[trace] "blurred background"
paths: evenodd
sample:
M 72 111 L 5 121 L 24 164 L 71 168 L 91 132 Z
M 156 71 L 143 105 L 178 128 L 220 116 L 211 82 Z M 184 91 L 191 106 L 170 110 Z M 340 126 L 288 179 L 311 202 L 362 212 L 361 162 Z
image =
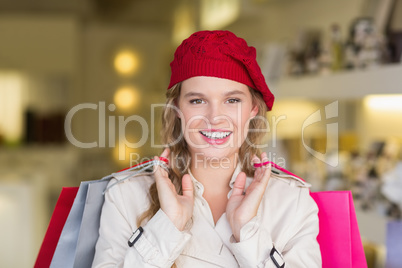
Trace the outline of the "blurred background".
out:
M 361 233 L 369 267 L 401 267 L 402 239 L 401 217 L 402 199 L 402 67 L 401 62 L 402 40 L 402 0 L 307 0 L 303 1 L 289 0 L 68 0 L 0 0 L 0 267 L 32 267 L 62 186 L 78 186 L 80 181 L 97 179 L 160 153 L 160 115 L 170 74 L 169 63 L 178 44 L 196 30 L 227 29 L 242 37 L 257 49 L 258 60 L 269 86 L 276 96 L 273 111 L 266 115 L 269 121 L 264 149 L 271 160 L 313 183 L 312 191 L 335 190 L 352 190 Z

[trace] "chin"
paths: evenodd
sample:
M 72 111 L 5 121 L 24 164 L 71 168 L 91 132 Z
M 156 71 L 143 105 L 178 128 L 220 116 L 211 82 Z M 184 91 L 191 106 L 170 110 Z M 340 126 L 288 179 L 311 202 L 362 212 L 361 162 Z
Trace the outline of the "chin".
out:
M 235 157 L 239 150 L 238 148 L 203 148 L 205 149 L 200 149 L 192 150 L 191 152 L 192 156 L 196 158 L 196 160 L 201 161 L 206 161 L 215 160 L 213 161 L 222 160 L 227 162 Z

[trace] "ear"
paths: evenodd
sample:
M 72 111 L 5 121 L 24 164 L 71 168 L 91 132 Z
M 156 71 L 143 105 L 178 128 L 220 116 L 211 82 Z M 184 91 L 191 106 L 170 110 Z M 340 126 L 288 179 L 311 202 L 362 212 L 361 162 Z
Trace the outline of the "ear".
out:
M 254 118 L 258 113 L 259 109 L 257 105 L 255 105 L 251 111 L 250 114 L 250 118 Z

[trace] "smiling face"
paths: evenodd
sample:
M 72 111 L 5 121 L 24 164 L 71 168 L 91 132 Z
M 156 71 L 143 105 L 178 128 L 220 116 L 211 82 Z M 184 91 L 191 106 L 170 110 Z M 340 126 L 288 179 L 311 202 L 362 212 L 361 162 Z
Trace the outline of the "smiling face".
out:
M 253 105 L 252 98 L 249 89 L 246 85 L 235 81 L 213 77 L 198 76 L 190 78 L 182 82 L 180 95 L 177 105 L 180 110 L 178 114 L 181 120 L 182 130 L 190 152 L 193 158 L 200 155 L 204 157 L 217 159 L 228 158 L 232 160 L 247 136 L 249 121 L 258 113 L 258 108 Z

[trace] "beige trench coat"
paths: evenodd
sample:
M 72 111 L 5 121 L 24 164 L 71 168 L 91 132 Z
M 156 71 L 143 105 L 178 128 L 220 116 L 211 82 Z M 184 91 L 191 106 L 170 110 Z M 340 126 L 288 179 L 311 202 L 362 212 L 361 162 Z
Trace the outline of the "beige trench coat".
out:
M 218 267 L 277 267 L 271 259 L 270 254 L 273 247 L 282 254 L 286 268 L 305 267 L 312 268 L 321 266 L 321 257 L 319 245 L 316 239 L 319 229 L 317 213 L 318 209 L 316 204 L 309 194 L 309 184 L 295 177 L 285 174 L 272 174 L 256 217 L 255 217 L 241 229 L 240 242 L 233 240 L 231 228 L 224 213 L 215 225 L 208 203 L 202 198 L 203 186 L 190 174 L 194 183 L 195 199 L 192 221 L 188 230 L 181 232 L 177 229 L 161 209 L 142 227 L 144 231 L 135 244 L 130 248 L 127 241 L 137 229 L 136 220 L 149 206 L 150 202 L 148 190 L 154 181 L 152 174 L 135 177 L 115 185 L 105 193 L 105 201 L 101 216 L 100 235 L 97 243 L 93 267 L 171 267 L 174 262 L 179 267 L 199 268 Z M 240 170 L 239 165 L 233 174 L 230 184 L 231 188 Z M 247 187 L 251 182 L 253 178 L 247 178 Z M 117 177 L 109 183 L 113 183 L 122 178 Z

